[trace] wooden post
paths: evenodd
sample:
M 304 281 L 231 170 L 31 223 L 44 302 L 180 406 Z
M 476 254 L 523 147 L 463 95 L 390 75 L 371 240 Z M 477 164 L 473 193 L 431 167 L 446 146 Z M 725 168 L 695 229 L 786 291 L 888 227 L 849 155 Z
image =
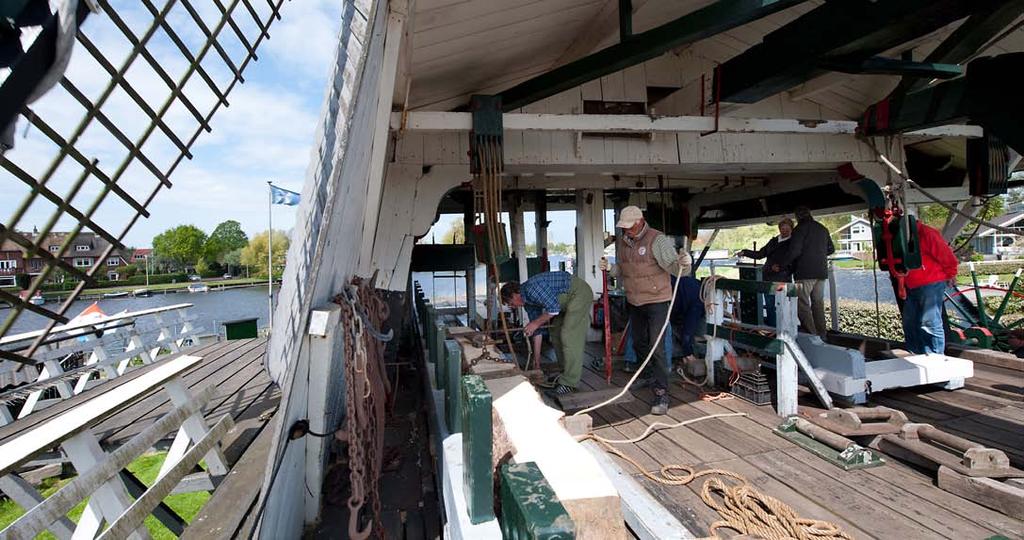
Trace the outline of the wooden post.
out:
M 476 304 L 476 271 L 477 265 L 475 258 L 473 268 L 467 271 L 466 278 L 467 325 L 472 326 L 477 321 L 478 315 Z M 475 218 L 474 199 L 471 193 L 465 200 L 463 208 L 464 213 L 463 218 L 464 236 L 463 243 L 473 245 L 472 228 L 475 224 Z
M 535 220 L 536 244 L 537 254 L 541 261 L 542 270 L 550 270 L 550 266 L 544 267 L 549 264 L 547 251 L 548 245 L 548 231 L 546 193 L 543 189 L 535 193 Z
M 446 420 L 450 433 L 456 433 L 461 431 L 460 395 L 461 391 L 460 384 L 462 365 L 462 356 L 459 343 L 452 339 L 444 340 L 444 361 L 445 411 Z
M 519 194 L 512 197 L 512 206 L 510 210 L 511 218 L 511 233 L 513 248 L 516 254 L 517 265 L 518 269 L 518 279 L 521 284 L 529 278 L 526 251 L 524 213 L 522 197 Z
M 604 249 L 603 223 L 604 211 L 604 191 L 600 189 L 577 190 L 576 200 L 577 216 L 576 238 L 577 258 L 577 266 L 575 270 L 575 275 L 586 281 L 594 291 L 601 289 L 601 275 L 597 268 Z
M 327 410 L 332 361 L 343 356 L 344 346 L 340 324 L 341 306 L 334 303 L 329 303 L 321 308 L 313 311 L 310 316 L 309 338 L 309 382 L 307 414 L 310 431 L 318 433 L 328 433 L 337 427 L 327 422 L 330 415 Z M 305 523 L 310 526 L 318 520 L 321 504 L 322 485 L 331 442 L 329 438 L 317 437 L 309 437 L 306 442 L 305 483 L 308 488 L 305 492 Z
M 725 353 L 725 343 L 723 339 L 706 334 L 707 347 L 705 356 L 706 376 L 708 386 L 715 386 L 715 375 L 714 364 L 723 358 Z M 706 321 L 707 325 L 714 325 L 716 328 L 724 322 L 724 295 L 723 291 L 715 289 L 715 306 L 710 320 Z
M 798 369 L 796 359 L 788 348 L 784 347 L 776 356 L 776 377 L 777 415 L 785 417 L 796 414 L 798 410 L 797 397 Z M 797 333 L 797 303 L 796 298 L 787 297 L 784 291 L 775 291 L 777 326 L 777 335 L 795 337 Z
M 461 378 L 460 394 L 457 398 L 461 403 L 461 411 L 458 426 L 462 434 L 462 445 L 464 489 L 464 495 L 470 521 L 475 524 L 494 519 L 493 502 L 492 433 L 491 394 L 481 377 L 474 375 L 468 375 Z

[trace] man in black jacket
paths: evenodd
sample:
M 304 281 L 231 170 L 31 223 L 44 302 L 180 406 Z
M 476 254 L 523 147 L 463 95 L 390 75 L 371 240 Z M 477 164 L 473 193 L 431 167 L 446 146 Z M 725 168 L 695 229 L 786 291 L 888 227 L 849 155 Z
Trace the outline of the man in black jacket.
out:
M 759 250 L 740 250 L 737 255 L 757 260 L 765 258 L 761 277 L 762 281 L 779 282 L 790 282 L 792 278 L 792 270 L 788 267 L 779 264 L 788 252 L 794 226 L 793 221 L 787 217 L 778 222 L 779 235 L 773 238 Z M 764 293 L 763 298 L 766 314 L 763 322 L 768 326 L 776 326 L 775 298 L 773 294 Z
M 817 334 L 824 339 L 827 329 L 824 308 L 824 284 L 828 276 L 827 259 L 835 250 L 828 229 L 813 219 L 808 208 L 801 205 L 794 210 L 798 223 L 789 241 L 789 249 L 778 263 L 780 268 L 791 267 L 798 294 L 798 314 L 800 323 L 808 333 Z

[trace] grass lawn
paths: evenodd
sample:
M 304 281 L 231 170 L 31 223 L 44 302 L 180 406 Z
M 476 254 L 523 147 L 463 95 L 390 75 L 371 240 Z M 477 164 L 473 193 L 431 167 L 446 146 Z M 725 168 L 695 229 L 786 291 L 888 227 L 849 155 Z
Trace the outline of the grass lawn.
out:
M 171 495 L 163 501 L 187 522 L 191 521 L 210 496 L 208 492 L 196 492 L 192 493 Z M 167 452 L 161 452 L 143 455 L 127 466 L 129 470 L 148 486 L 154 482 Z M 3 497 L 0 501 L 0 529 L 5 528 L 25 512 L 18 505 L 9 499 Z M 177 537 L 156 520 L 156 518 L 150 516 L 145 519 L 145 524 L 151 536 L 156 540 L 173 539 Z M 65 479 L 51 478 L 44 481 L 40 489 L 43 496 L 48 497 L 73 479 Z M 86 502 L 82 501 L 67 514 L 71 520 L 77 522 L 84 510 Z M 55 539 L 51 533 L 45 532 L 36 538 Z
M 838 269 L 871 269 L 870 261 L 866 263 L 866 262 L 858 260 L 838 260 L 833 262 L 834 267 Z
M 189 284 L 195 283 L 188 281 L 178 283 L 156 284 L 148 286 L 142 285 L 129 285 L 114 287 L 91 289 L 84 289 L 81 294 L 88 294 L 92 295 L 116 292 L 130 292 L 139 289 L 146 289 L 152 292 L 187 288 Z M 205 282 L 209 287 L 244 285 L 248 285 L 260 283 L 266 283 L 266 279 L 250 278 L 237 278 L 233 279 L 229 279 Z M 69 291 L 51 291 L 43 293 L 44 297 L 51 298 L 58 296 L 66 296 Z

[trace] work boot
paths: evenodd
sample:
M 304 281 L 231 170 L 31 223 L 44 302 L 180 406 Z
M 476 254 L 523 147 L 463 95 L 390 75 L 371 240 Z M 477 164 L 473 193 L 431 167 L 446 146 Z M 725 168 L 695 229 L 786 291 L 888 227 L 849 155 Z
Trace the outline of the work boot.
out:
M 669 397 L 667 391 L 659 388 L 654 390 L 654 394 L 655 400 L 650 411 L 652 415 L 665 415 L 668 413 L 669 403 Z

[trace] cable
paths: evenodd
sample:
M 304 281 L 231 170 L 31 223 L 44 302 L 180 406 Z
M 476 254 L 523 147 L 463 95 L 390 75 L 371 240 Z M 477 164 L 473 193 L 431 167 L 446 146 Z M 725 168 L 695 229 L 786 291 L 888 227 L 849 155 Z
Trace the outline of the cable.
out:
M 603 402 L 576 412 L 571 416 L 576 416 L 596 410 L 614 402 L 624 395 L 639 376 L 644 370 L 650 361 L 658 347 L 662 346 L 662 340 L 671 317 L 667 314 L 671 314 L 675 302 L 678 289 L 682 281 L 682 277 L 683 269 L 682 265 L 677 265 L 677 277 L 669 304 L 666 317 L 657 337 L 653 342 L 646 358 L 620 392 L 609 399 Z

